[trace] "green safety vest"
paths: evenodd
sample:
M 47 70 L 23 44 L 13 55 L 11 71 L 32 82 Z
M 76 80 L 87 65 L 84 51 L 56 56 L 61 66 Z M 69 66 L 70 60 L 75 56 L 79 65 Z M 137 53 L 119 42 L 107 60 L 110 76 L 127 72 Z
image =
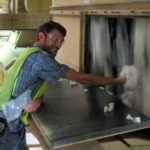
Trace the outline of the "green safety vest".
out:
M 31 48 L 27 48 L 17 59 L 13 65 L 8 71 L 8 75 L 5 78 L 0 88 L 0 108 L 1 110 L 1 105 L 6 102 L 10 100 L 12 94 L 15 88 L 18 75 L 27 57 L 33 53 L 41 50 L 41 48 L 37 47 L 33 47 Z M 48 83 L 46 82 L 42 82 L 37 88 L 33 94 L 32 97 L 33 101 L 35 98 L 35 100 L 43 95 L 48 86 Z M 27 125 L 28 124 L 29 124 L 28 118 L 29 114 L 28 112 L 23 112 L 20 118 L 21 118 L 22 122 Z

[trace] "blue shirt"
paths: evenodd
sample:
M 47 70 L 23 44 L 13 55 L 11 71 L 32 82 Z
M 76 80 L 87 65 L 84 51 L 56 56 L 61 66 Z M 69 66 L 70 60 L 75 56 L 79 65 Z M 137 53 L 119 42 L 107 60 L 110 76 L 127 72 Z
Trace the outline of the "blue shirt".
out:
M 27 90 L 31 90 L 33 94 L 34 92 L 40 83 L 44 80 L 48 82 L 50 84 L 55 84 L 57 81 L 59 79 L 65 75 L 65 74 L 69 69 L 69 67 L 63 64 L 59 64 L 52 56 L 51 54 L 47 52 L 42 50 L 42 51 L 34 53 L 29 56 L 28 57 L 24 63 L 19 73 L 16 84 L 15 89 L 11 98 L 12 99 L 16 98 L 17 97 L 21 94 L 25 92 Z

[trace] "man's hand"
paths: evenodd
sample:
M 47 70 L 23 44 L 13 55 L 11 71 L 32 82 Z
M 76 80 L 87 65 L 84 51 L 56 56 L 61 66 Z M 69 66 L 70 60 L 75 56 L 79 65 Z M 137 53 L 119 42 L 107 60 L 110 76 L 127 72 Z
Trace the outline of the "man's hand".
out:
M 40 106 L 41 106 L 42 100 L 41 99 L 37 99 L 35 100 L 31 100 L 24 109 L 26 112 L 32 112 L 37 111 Z
M 117 83 L 116 81 L 117 84 L 122 84 L 126 82 L 127 78 L 126 76 L 120 76 L 116 78 Z

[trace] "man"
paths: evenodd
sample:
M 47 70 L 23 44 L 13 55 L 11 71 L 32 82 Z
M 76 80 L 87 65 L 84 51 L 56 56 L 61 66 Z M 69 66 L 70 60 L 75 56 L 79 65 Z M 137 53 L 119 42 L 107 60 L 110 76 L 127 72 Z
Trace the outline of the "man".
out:
M 115 78 L 105 77 L 97 75 L 93 75 L 76 72 L 76 71 L 63 64 L 59 64 L 55 59 L 55 55 L 56 56 L 64 41 L 64 37 L 66 36 L 66 30 L 63 26 L 56 22 L 50 21 L 45 23 L 39 28 L 37 36 L 38 38 L 34 48 L 29 48 L 17 59 L 8 76 L 4 84 L 3 88 L 5 92 L 0 92 L 0 106 L 7 101 L 16 98 L 27 90 L 31 90 L 32 95 L 32 99 L 37 99 L 30 101 L 24 109 L 25 112 L 33 112 L 37 110 L 40 106 L 41 102 L 38 98 L 43 94 L 44 88 L 44 81 L 46 81 L 50 84 L 55 84 L 58 79 L 62 78 L 72 80 L 78 82 L 82 84 L 95 85 L 118 85 L 122 84 L 126 81 L 126 77 L 121 77 Z M 25 127 L 24 122 L 26 125 L 26 120 L 16 119 L 18 120 L 13 121 L 9 124 L 7 124 L 3 134 L 0 138 L 0 150 L 25 150 Z M 7 89 L 7 95 L 5 94 Z M 8 88 L 9 85 L 9 90 Z M 8 144 L 9 141 L 9 146 Z

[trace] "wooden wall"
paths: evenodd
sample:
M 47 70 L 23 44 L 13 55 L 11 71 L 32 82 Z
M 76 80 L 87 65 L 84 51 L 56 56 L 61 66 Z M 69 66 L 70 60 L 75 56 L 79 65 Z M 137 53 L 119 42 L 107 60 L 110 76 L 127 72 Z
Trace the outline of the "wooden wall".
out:
M 71 67 L 77 70 L 79 69 L 79 61 L 80 53 L 79 55 L 80 43 L 80 16 L 56 16 L 52 19 L 62 24 L 67 30 L 67 34 L 65 38 L 65 41 L 63 45 L 58 54 L 57 59 L 63 63 L 67 64 Z
M 68 0 L 52 0 L 52 5 L 51 12 L 54 21 L 57 21 L 66 27 L 67 31 L 67 36 L 65 40 L 66 41 L 59 54 L 58 59 L 64 63 L 68 64 L 71 67 L 75 69 L 80 71 L 84 71 L 84 44 L 85 46 L 84 39 L 84 31 L 85 23 L 82 16 L 91 15 L 113 16 L 117 17 L 120 16 L 126 16 L 124 17 L 130 16 L 134 17 L 138 16 L 143 17 L 150 17 L 150 1 L 148 0 L 78 0 L 74 1 Z M 89 5 L 85 5 L 85 2 L 89 2 Z

